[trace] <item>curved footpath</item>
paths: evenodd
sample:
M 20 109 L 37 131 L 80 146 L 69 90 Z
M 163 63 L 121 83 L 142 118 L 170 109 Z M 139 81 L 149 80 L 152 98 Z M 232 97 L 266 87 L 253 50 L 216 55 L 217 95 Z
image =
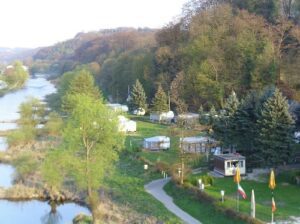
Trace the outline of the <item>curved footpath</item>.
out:
M 146 191 L 156 198 L 158 200 L 163 203 L 166 208 L 173 213 L 178 217 L 184 221 L 184 223 L 193 224 L 201 224 L 201 222 L 200 222 L 185 212 L 173 203 L 173 199 L 169 196 L 167 195 L 163 189 L 163 187 L 170 181 L 170 177 L 166 179 L 161 179 L 155 180 L 151 182 L 144 186 Z

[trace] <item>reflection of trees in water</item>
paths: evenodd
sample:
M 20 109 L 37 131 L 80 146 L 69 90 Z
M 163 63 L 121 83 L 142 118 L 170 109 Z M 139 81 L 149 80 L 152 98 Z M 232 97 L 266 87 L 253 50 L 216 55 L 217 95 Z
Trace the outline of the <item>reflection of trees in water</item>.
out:
M 57 205 L 54 201 L 50 201 L 49 204 L 51 208 L 50 212 L 41 217 L 41 223 L 44 224 L 59 224 L 62 219 L 62 217 L 60 213 L 56 210 L 57 206 Z

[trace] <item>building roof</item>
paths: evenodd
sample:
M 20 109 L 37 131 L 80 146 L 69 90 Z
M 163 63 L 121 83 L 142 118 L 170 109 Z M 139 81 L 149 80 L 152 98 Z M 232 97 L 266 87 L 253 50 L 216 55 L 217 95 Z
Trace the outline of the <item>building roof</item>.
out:
M 195 119 L 199 118 L 199 114 L 193 113 L 186 113 L 182 114 L 179 114 L 178 117 L 184 119 Z
M 207 137 L 203 137 L 195 136 L 194 137 L 190 137 L 180 138 L 180 142 L 181 141 L 185 143 L 201 143 L 214 142 L 215 140 L 211 138 Z
M 170 138 L 166 136 L 156 136 L 152 137 L 143 139 L 148 142 L 169 142 L 170 140 Z
M 237 160 L 237 159 L 241 160 L 245 160 L 245 157 L 237 153 L 235 154 L 226 154 L 214 155 L 214 157 L 222 160 Z

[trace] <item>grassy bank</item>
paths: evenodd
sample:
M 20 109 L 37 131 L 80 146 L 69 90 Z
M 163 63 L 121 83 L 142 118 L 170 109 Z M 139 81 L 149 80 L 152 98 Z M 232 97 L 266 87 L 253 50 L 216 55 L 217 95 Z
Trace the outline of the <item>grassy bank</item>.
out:
M 138 213 L 145 218 L 143 220 L 150 219 L 156 217 L 157 220 L 166 223 L 181 223 L 177 217 L 171 213 L 159 202 L 144 190 L 144 185 L 152 180 L 156 179 L 161 178 L 160 174 L 155 171 L 153 167 L 146 171 L 143 170 L 143 162 L 130 155 L 122 155 L 119 162 L 117 167 L 114 173 L 107 178 L 106 183 L 106 187 L 111 194 L 112 200 L 116 203 L 120 205 L 125 206 Z

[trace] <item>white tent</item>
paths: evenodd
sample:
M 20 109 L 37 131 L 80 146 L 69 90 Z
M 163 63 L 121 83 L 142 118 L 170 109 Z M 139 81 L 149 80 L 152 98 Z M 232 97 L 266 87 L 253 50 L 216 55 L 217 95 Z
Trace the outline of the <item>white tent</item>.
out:
M 105 104 L 114 111 L 117 112 L 128 112 L 128 110 L 129 110 L 127 105 L 123 105 L 119 104 L 115 103 L 117 104 Z
M 169 149 L 170 147 L 170 138 L 165 136 L 154 136 L 156 137 L 146 138 L 144 139 L 143 146 L 145 149 L 152 150 L 159 150 L 164 149 L 162 150 Z
M 124 132 L 136 132 L 136 122 L 128 119 L 125 117 L 120 115 L 119 117 L 118 115 L 119 123 L 119 131 Z
M 184 151 L 192 153 L 204 153 L 210 150 L 210 144 L 216 141 L 208 137 L 186 137 L 184 138 L 180 138 L 180 144 Z
M 156 122 L 171 123 L 172 119 L 174 119 L 174 112 L 172 111 L 168 111 L 170 112 L 152 112 L 150 115 L 150 119 L 152 122 Z
M 139 108 L 133 111 L 134 116 L 135 115 L 142 116 L 144 116 L 146 112 L 143 108 Z

